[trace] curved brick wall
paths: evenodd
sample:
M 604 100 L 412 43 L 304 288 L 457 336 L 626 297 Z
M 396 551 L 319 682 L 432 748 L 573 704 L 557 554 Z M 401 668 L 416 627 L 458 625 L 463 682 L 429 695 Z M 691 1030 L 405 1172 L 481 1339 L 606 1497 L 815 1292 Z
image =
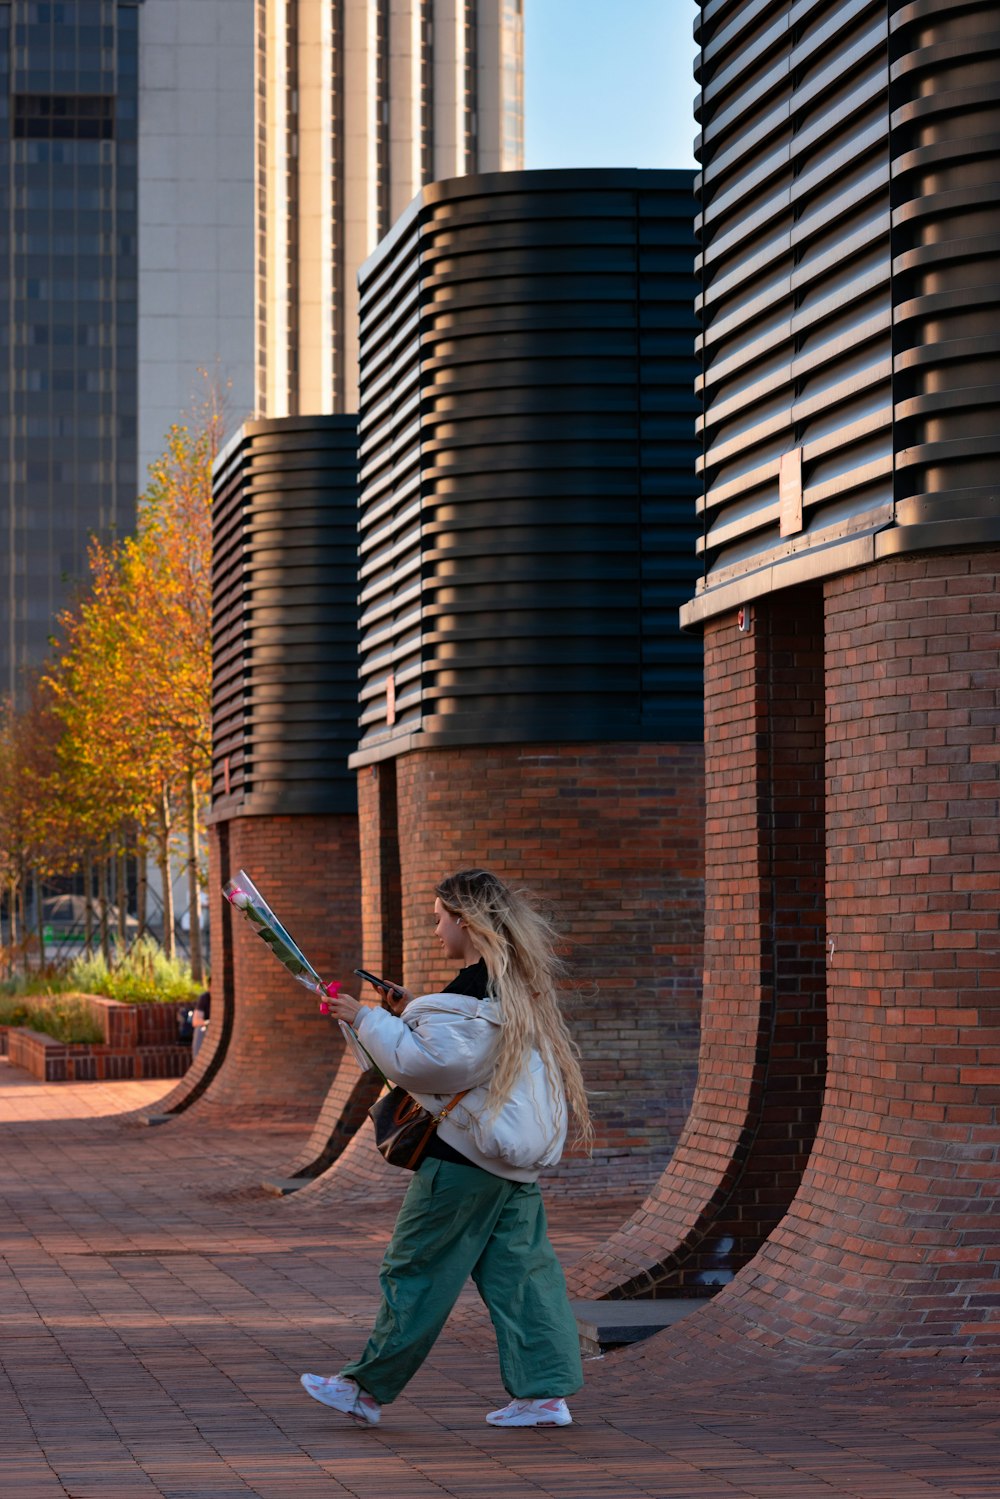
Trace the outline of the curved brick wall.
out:
M 339 1154 L 335 1168 L 327 1170 L 297 1191 L 290 1201 L 317 1208 L 344 1198 L 362 1198 L 372 1201 L 397 1200 L 402 1197 L 411 1179 L 410 1173 L 385 1162 L 375 1147 L 373 1130 L 366 1117 Z
M 206 1090 L 221 1063 L 228 1039 L 220 1022 L 209 1028 L 196 1058 L 175 1087 L 153 1107 L 133 1111 L 124 1117 L 137 1122 L 145 1122 L 152 1118 L 161 1123 L 163 1115 L 178 1115 L 191 1106 Z
M 425 992 L 447 978 L 433 933 L 433 886 L 447 871 L 482 863 L 541 892 L 568 943 L 579 996 L 570 1013 L 580 1043 L 597 1126 L 594 1164 L 570 1157 L 549 1181 L 586 1184 L 585 1174 L 604 1164 L 622 1186 L 650 1181 L 674 1147 L 689 1106 L 696 1064 L 702 947 L 702 758 L 700 745 L 619 744 L 582 746 L 502 746 L 418 751 L 359 771 L 359 803 L 363 842 L 366 964 Z M 351 1156 L 351 1174 L 365 1170 L 361 1146 Z M 337 1078 L 344 1097 L 358 1074 Z M 382 1162 L 371 1163 L 377 1180 Z M 328 1174 L 335 1185 L 339 1165 Z
M 822 1118 L 798 1192 L 758 1253 L 698 1316 L 685 1323 L 685 1356 L 693 1359 L 745 1337 L 764 1346 L 808 1350 L 943 1350 L 966 1357 L 995 1356 L 998 1250 L 995 1223 L 1000 1152 L 1000 987 L 997 694 L 1000 687 L 997 553 L 980 552 L 894 560 L 826 583 L 826 769 L 827 932 L 834 945 L 828 972 L 828 1071 Z M 714 733 L 707 754 L 709 811 L 706 1030 L 698 1097 L 682 1144 L 646 1210 L 650 1239 L 660 1233 L 661 1266 L 707 1220 L 728 1172 L 738 1180 L 739 1119 L 727 1120 L 721 1101 L 728 1088 L 736 1110 L 752 1095 L 754 1067 L 769 1072 L 774 1049 L 752 1056 L 760 999 L 732 1008 L 743 1039 L 727 1057 L 716 1012 L 728 962 L 714 918 L 718 845 L 712 817 L 720 745 Z M 750 673 L 773 679 L 789 669 L 788 656 L 766 649 L 763 604 L 735 688 L 743 693 Z M 707 643 L 709 702 L 721 695 L 721 647 L 739 648 L 733 625 L 722 620 Z M 590 1288 L 614 1292 L 606 1249 L 603 1265 L 590 1265 Z M 808 605 L 803 592 L 780 596 L 790 618 Z M 759 763 L 755 783 L 763 784 L 767 762 Z M 618 1262 L 629 1259 L 619 1236 Z M 734 954 L 742 923 L 733 923 Z
M 649 1180 L 674 1148 L 689 1107 L 696 1068 L 702 967 L 702 753 L 700 745 L 596 744 L 446 749 L 414 753 L 396 760 L 404 964 L 408 988 L 429 988 L 442 978 L 442 958 L 433 933 L 433 885 L 447 872 L 479 863 L 540 893 L 567 942 L 577 997 L 568 1013 L 581 1052 L 597 1131 L 593 1163 L 568 1159 L 555 1175 L 612 1163 L 619 1183 Z
M 163 1116 L 175 1116 L 184 1112 L 203 1095 L 222 1065 L 232 1033 L 232 1007 L 226 1003 L 226 995 L 232 993 L 232 949 L 230 916 L 224 902 L 220 902 L 220 908 L 213 912 L 213 957 L 210 988 L 214 1004 L 214 1014 L 196 1058 L 176 1087 L 154 1107 L 135 1111 L 127 1117 L 136 1122 L 163 1121 Z M 209 890 L 221 890 L 224 880 L 220 877 L 221 857 L 228 845 L 217 834 L 208 838 Z
M 222 950 L 214 960 L 222 967 L 226 1003 L 232 1006 L 231 1036 L 222 1065 L 203 1095 L 207 1103 L 237 1110 L 312 1119 L 323 1102 L 340 1059 L 343 1044 L 335 1027 L 319 1013 L 317 1000 L 285 972 L 264 943 L 244 920 L 228 920 L 222 911 Z M 322 975 L 342 977 L 360 962 L 360 875 L 356 817 L 345 815 L 236 817 L 210 830 L 221 883 L 243 867 Z M 218 984 L 213 990 L 213 1006 L 218 1006 Z M 212 899 L 224 904 L 217 888 Z
M 311 1179 L 326 1173 L 340 1158 L 366 1120 L 368 1109 L 382 1091 L 382 1085 L 374 1075 L 362 1074 L 352 1056 L 345 1050 L 340 1057 L 308 1140 L 299 1154 L 284 1174 L 289 1178 Z M 345 988 L 353 980 L 345 978 Z
M 1000 877 L 997 731 L 1000 559 L 995 552 L 890 561 L 827 584 L 829 929 L 837 944 L 830 968 L 828 1092 L 818 1137 L 799 1194 L 759 1256 L 705 1314 L 699 1329 L 706 1337 L 740 1335 L 771 1344 L 962 1351 L 968 1357 L 996 1348 L 998 1160 L 1000 1156 Z
M 825 1006 L 822 855 L 823 824 L 822 617 L 820 596 L 807 594 L 770 600 L 741 632 L 733 616 L 706 629 L 706 887 L 705 982 L 698 1084 L 692 1109 L 671 1164 L 641 1208 L 601 1250 L 574 1268 L 574 1293 L 587 1297 L 698 1294 L 724 1283 L 752 1257 L 786 1210 L 801 1177 L 818 1122 L 824 1078 Z
M 358 777 L 359 829 L 361 857 L 361 933 L 363 957 L 337 973 L 347 991 L 370 1000 L 373 992 L 351 972 L 358 965 L 378 975 L 400 978 L 403 968 L 394 766 L 379 771 L 374 767 L 363 768 Z M 367 1110 L 381 1092 L 381 1084 L 373 1074 L 361 1074 L 351 1054 L 342 1055 L 308 1141 L 287 1172 L 288 1177 L 313 1178 L 320 1176 L 334 1189 L 337 1172 L 331 1172 L 366 1119 Z M 361 1165 L 345 1163 L 345 1179 L 365 1170 L 366 1150 L 360 1147 L 351 1154 Z M 368 1165 L 373 1183 L 378 1177 L 383 1164 L 372 1147 Z

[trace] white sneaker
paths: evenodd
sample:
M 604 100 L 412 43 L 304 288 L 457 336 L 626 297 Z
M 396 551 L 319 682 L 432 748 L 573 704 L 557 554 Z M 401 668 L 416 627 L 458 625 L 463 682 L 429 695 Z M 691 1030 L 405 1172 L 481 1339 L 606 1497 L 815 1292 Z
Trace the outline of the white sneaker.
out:
M 360 1425 L 376 1425 L 380 1422 L 381 1408 L 379 1402 L 372 1396 L 361 1389 L 355 1380 L 338 1375 L 327 1377 L 307 1373 L 302 1375 L 300 1381 L 308 1394 L 317 1401 L 341 1412 Z
M 501 1427 L 563 1426 L 572 1424 L 572 1418 L 565 1400 L 561 1398 L 535 1399 L 513 1399 L 507 1406 L 487 1414 L 486 1421 L 491 1425 Z

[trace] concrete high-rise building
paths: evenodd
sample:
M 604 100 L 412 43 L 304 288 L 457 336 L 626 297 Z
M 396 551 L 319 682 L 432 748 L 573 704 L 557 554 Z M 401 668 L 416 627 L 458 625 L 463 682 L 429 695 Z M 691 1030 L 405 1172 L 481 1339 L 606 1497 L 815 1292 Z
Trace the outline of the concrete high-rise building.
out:
M 143 0 L 139 27 L 138 322 L 138 476 L 142 488 L 149 463 L 162 452 L 165 432 L 207 394 L 207 383 L 217 386 L 231 425 L 236 427 L 253 408 L 254 187 L 253 182 L 253 0 Z
M 424 183 L 467 174 L 519 168 L 523 165 L 523 0 L 256 0 L 256 104 L 257 258 L 256 409 L 264 417 L 349 412 L 357 409 L 357 270 Z

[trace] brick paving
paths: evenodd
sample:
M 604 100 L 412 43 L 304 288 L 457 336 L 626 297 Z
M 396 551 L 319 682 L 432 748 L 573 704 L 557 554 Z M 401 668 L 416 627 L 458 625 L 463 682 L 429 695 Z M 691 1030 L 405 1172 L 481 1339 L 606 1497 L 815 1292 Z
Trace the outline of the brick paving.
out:
M 732 1499 L 863 1499 L 1000 1498 L 1000 1359 L 827 1357 L 796 1366 L 777 1351 L 701 1336 L 694 1357 L 689 1319 L 640 1346 L 587 1363 L 588 1386 L 573 1402 L 575 1425 L 559 1431 L 496 1432 L 482 1422 L 482 1412 L 503 1401 L 488 1323 L 473 1293 L 464 1296 L 430 1360 L 376 1430 L 360 1430 L 304 1397 L 296 1378 L 303 1369 L 329 1373 L 360 1347 L 374 1310 L 378 1259 L 395 1211 L 392 1196 L 268 1198 L 257 1184 L 296 1155 L 309 1131 L 299 1123 L 227 1121 L 203 1104 L 165 1126 L 145 1129 L 120 1116 L 155 1105 L 174 1085 L 166 1082 L 43 1085 L 0 1061 L 0 1496 L 4 1499 L 317 1499 L 346 1494 L 362 1499 Z M 598 1201 L 553 1199 L 553 1237 L 566 1264 L 591 1251 L 624 1218 L 635 1199 L 604 1194 Z

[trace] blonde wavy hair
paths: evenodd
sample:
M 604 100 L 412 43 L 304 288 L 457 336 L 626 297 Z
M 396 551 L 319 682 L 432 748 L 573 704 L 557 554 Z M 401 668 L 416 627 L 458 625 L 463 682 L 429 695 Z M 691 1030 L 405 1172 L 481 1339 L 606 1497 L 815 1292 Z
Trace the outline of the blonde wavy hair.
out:
M 487 1095 L 487 1110 L 498 1110 L 511 1092 L 528 1051 L 538 1049 L 554 1087 L 560 1078 L 574 1119 L 576 1141 L 589 1150 L 593 1140 L 593 1128 L 576 1045 L 572 1039 L 557 1000 L 556 981 L 566 970 L 554 950 L 557 933 L 536 908 L 526 891 L 512 889 L 491 872 L 471 868 L 448 877 L 435 888 L 435 895 L 454 917 L 461 918 L 488 970 L 491 992 L 499 1003 L 502 1024 L 498 1058 Z

